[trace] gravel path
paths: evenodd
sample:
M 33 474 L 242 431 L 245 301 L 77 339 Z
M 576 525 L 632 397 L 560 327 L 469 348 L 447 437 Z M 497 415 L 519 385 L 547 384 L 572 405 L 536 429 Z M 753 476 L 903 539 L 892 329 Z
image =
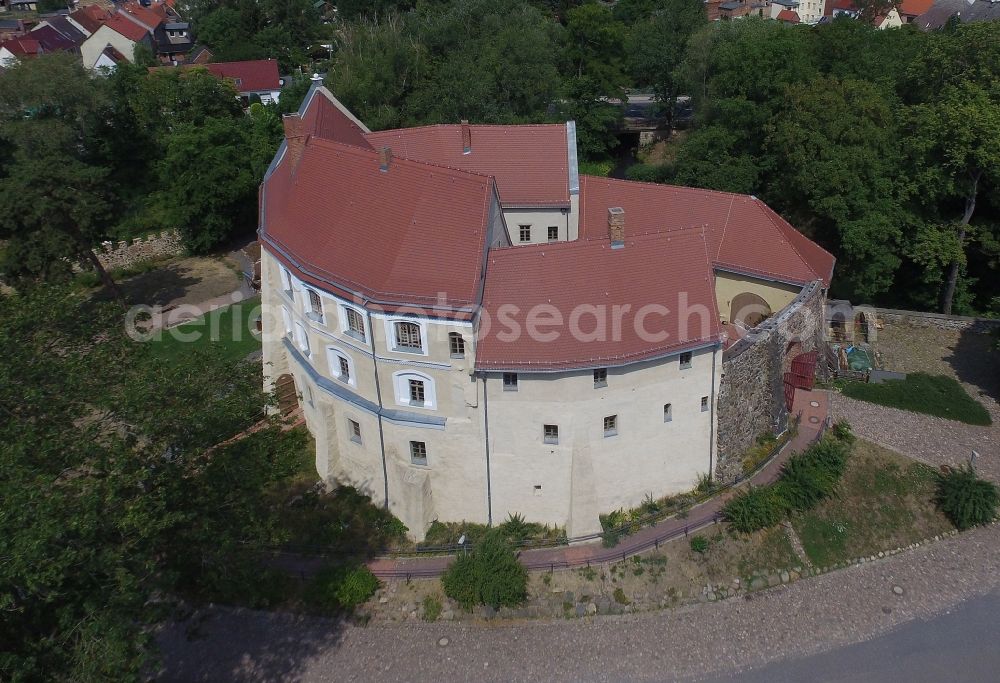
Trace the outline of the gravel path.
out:
M 872 638 L 900 624 L 941 613 L 968 598 L 1000 589 L 1000 526 L 990 526 L 884 559 L 754 594 L 753 600 L 737 599 L 661 612 L 583 620 L 492 625 L 441 623 L 359 628 L 324 619 L 219 608 L 208 610 L 192 621 L 200 635 L 190 640 L 181 625 L 165 629 L 159 638 L 164 650 L 163 681 L 413 681 L 422 680 L 539 681 L 624 681 L 672 680 L 759 667 L 770 661 L 804 656 Z M 892 591 L 896 585 L 903 589 L 901 596 Z
M 984 476 L 1000 483 L 1000 414 L 993 400 L 983 401 L 992 414 L 994 424 L 988 427 L 976 426 L 932 416 L 886 407 L 849 398 L 831 391 L 831 401 L 834 420 L 846 419 L 859 436 L 905 455 L 934 465 L 967 463 L 972 450 L 976 450 L 979 454 L 976 464 L 977 471 Z

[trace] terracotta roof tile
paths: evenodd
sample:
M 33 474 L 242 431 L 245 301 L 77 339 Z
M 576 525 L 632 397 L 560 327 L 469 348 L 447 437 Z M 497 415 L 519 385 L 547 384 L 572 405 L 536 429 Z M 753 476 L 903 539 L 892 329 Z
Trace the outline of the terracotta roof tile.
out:
M 109 11 L 96 4 L 80 7 L 68 15 L 78 24 L 91 34 L 97 31 L 111 15 Z
M 443 124 L 414 128 L 373 132 L 367 136 L 373 147 L 390 146 L 396 156 L 423 160 L 460 169 L 493 175 L 496 179 L 501 199 L 505 207 L 560 206 L 569 204 L 567 133 L 564 124 L 518 125 L 471 125 L 471 153 L 463 154 L 462 125 Z
M 272 59 L 266 60 L 254 60 L 231 62 L 211 63 L 204 65 L 217 78 L 233 80 L 239 92 L 280 91 L 281 85 L 277 61 Z
M 898 10 L 901 15 L 915 17 L 923 14 L 929 10 L 934 4 L 934 0 L 902 0 L 898 6 Z
M 787 9 L 783 9 L 777 14 L 776 19 L 782 21 L 794 24 L 800 23 L 800 18 L 797 12 Z
M 6 48 L 11 53 L 16 56 L 23 57 L 32 57 L 42 53 L 43 51 L 42 47 L 38 40 L 24 37 L 16 37 L 0 43 L 0 47 Z
M 313 89 L 300 110 L 303 123 L 303 130 L 310 132 L 318 137 L 369 149 L 373 149 L 366 137 L 368 130 L 357 122 L 353 117 L 325 95 L 325 89 Z
M 706 257 L 706 239 L 699 228 L 626 238 L 624 248 L 613 249 L 606 238 L 490 250 L 483 306 L 490 322 L 482 325 L 476 351 L 476 368 L 487 370 L 551 371 L 616 366 L 719 342 L 720 324 L 715 302 L 713 276 Z M 575 325 L 584 335 L 572 333 L 571 318 L 579 306 L 592 307 L 605 317 L 606 333 L 591 340 L 585 336 L 598 330 L 594 315 L 583 313 Z M 538 320 L 562 319 L 562 325 L 538 325 L 542 334 L 529 334 L 526 326 L 534 310 Z M 682 295 L 689 303 L 700 305 L 704 315 L 695 314 L 685 321 L 678 312 Z M 614 306 L 627 306 L 616 334 L 612 310 Z M 520 326 L 520 334 L 510 334 L 512 320 Z
M 286 153 L 267 179 L 263 193 L 262 240 L 295 257 L 301 272 L 337 286 L 342 291 L 389 303 L 425 305 L 437 302 L 444 306 L 471 308 L 477 302 L 488 229 L 489 208 L 496 192 L 489 177 L 403 159 L 393 159 L 387 172 L 380 172 L 378 153 L 313 137 L 306 143 L 300 162 L 294 170 Z
M 141 26 L 130 19 L 125 17 L 120 14 L 117 14 L 105 20 L 104 25 L 130 40 L 134 42 L 138 42 L 144 39 L 149 33 L 146 29 Z

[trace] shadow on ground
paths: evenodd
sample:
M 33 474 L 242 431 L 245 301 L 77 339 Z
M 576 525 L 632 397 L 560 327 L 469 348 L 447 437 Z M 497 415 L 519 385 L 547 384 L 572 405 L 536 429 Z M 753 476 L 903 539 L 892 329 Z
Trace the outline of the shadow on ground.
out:
M 266 612 L 237 608 L 212 607 L 185 620 L 168 624 L 156 635 L 163 663 L 154 680 L 168 683 L 297 681 L 301 679 L 313 658 L 339 646 L 347 623 L 341 619 L 329 619 L 284 613 Z
M 960 381 L 978 388 L 982 394 L 1000 403 L 1000 353 L 997 349 L 1000 338 L 997 334 L 962 331 L 959 336 L 957 342 L 952 348 L 952 352 L 944 358 L 954 370 L 956 377 Z

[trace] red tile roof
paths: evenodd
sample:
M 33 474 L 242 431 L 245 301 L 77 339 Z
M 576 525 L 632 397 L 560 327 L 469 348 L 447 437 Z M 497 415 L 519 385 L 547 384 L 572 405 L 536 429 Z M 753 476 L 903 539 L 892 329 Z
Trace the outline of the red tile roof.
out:
M 144 39 L 149 33 L 145 28 L 120 14 L 117 14 L 105 20 L 104 25 L 132 41 L 133 42 L 138 42 Z
M 123 5 L 119 9 L 119 13 L 142 24 L 151 31 L 155 30 L 166 19 L 166 12 L 163 5 L 152 6 L 148 8 L 143 6 L 136 2 L 131 2 Z
M 395 156 L 422 160 L 461 169 L 495 176 L 504 207 L 569 206 L 567 137 L 565 124 L 531 125 L 471 125 L 471 153 L 463 155 L 462 126 L 449 124 L 374 132 L 367 136 L 373 147 L 390 146 Z
M 934 0 L 903 0 L 899 4 L 897 8 L 901 15 L 915 17 L 923 14 L 929 10 L 934 4 Z
M 551 371 L 613 366 L 658 357 L 719 341 L 720 325 L 715 302 L 713 275 L 706 257 L 707 240 L 699 228 L 626 238 L 624 248 L 612 249 L 607 238 L 495 249 L 490 252 L 483 305 L 485 312 L 476 349 L 476 368 L 487 370 Z M 705 315 L 692 314 L 686 321 L 677 312 L 683 307 L 681 297 L 700 306 Z M 599 334 L 595 316 L 585 310 L 604 316 L 605 334 Z M 614 324 L 613 308 L 624 307 L 619 326 Z M 528 320 L 540 321 L 536 334 L 528 333 Z M 510 334 L 513 322 L 519 325 L 520 334 Z
M 247 93 L 280 90 L 281 86 L 277 60 L 272 59 L 231 62 L 212 63 L 204 65 L 210 72 L 219 78 L 233 80 L 239 93 Z
M 777 20 L 786 22 L 796 24 L 800 23 L 800 18 L 797 12 L 787 9 L 782 9 L 778 14 L 776 18 Z
M 272 171 L 262 191 L 262 240 L 272 246 L 271 252 L 293 254 L 300 267 L 296 271 L 329 290 L 331 281 L 343 294 L 356 294 L 386 303 L 464 307 L 466 319 L 478 299 L 491 203 L 496 193 L 490 177 L 404 159 L 393 159 L 387 172 L 379 171 L 379 153 L 314 137 L 309 139 L 294 171 L 287 153 Z
M 100 6 L 95 4 L 81 7 L 75 10 L 69 15 L 75 22 L 81 26 L 88 32 L 92 34 L 111 16 L 111 13 Z
M 625 211 L 625 235 L 629 236 L 703 226 L 708 240 L 710 261 L 716 268 L 800 285 L 820 278 L 829 286 L 835 258 L 804 236 L 759 200 L 750 196 L 692 188 L 634 182 L 581 175 L 580 236 L 605 239 L 607 235 L 607 208 L 622 207 Z
M 326 97 L 323 90 L 313 89 L 302 110 L 303 130 L 310 131 L 318 137 L 368 149 L 373 149 L 366 137 L 368 130 L 351 116 L 346 110 L 342 110 L 337 104 Z
M 24 37 L 16 37 L 0 43 L 0 47 L 5 48 L 14 55 L 20 57 L 34 57 L 43 52 L 42 47 L 38 40 Z

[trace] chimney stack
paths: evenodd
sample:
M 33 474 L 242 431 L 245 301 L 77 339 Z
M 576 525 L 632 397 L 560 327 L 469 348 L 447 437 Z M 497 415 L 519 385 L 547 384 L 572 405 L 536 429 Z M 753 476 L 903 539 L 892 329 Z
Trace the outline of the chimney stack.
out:
M 380 169 L 381 172 L 387 172 L 392 159 L 391 147 L 385 146 L 381 148 L 379 153 Z
M 286 153 L 293 167 L 297 166 L 305 147 L 306 137 L 302 131 L 302 121 L 298 114 L 283 114 L 282 121 L 285 135 L 286 145 Z
M 471 129 L 468 120 L 462 120 L 461 125 L 463 152 L 464 155 L 470 154 L 472 150 L 471 141 Z
M 625 213 L 623 208 L 619 207 L 612 207 L 608 209 L 608 224 L 609 236 L 612 248 L 620 248 L 624 247 Z

